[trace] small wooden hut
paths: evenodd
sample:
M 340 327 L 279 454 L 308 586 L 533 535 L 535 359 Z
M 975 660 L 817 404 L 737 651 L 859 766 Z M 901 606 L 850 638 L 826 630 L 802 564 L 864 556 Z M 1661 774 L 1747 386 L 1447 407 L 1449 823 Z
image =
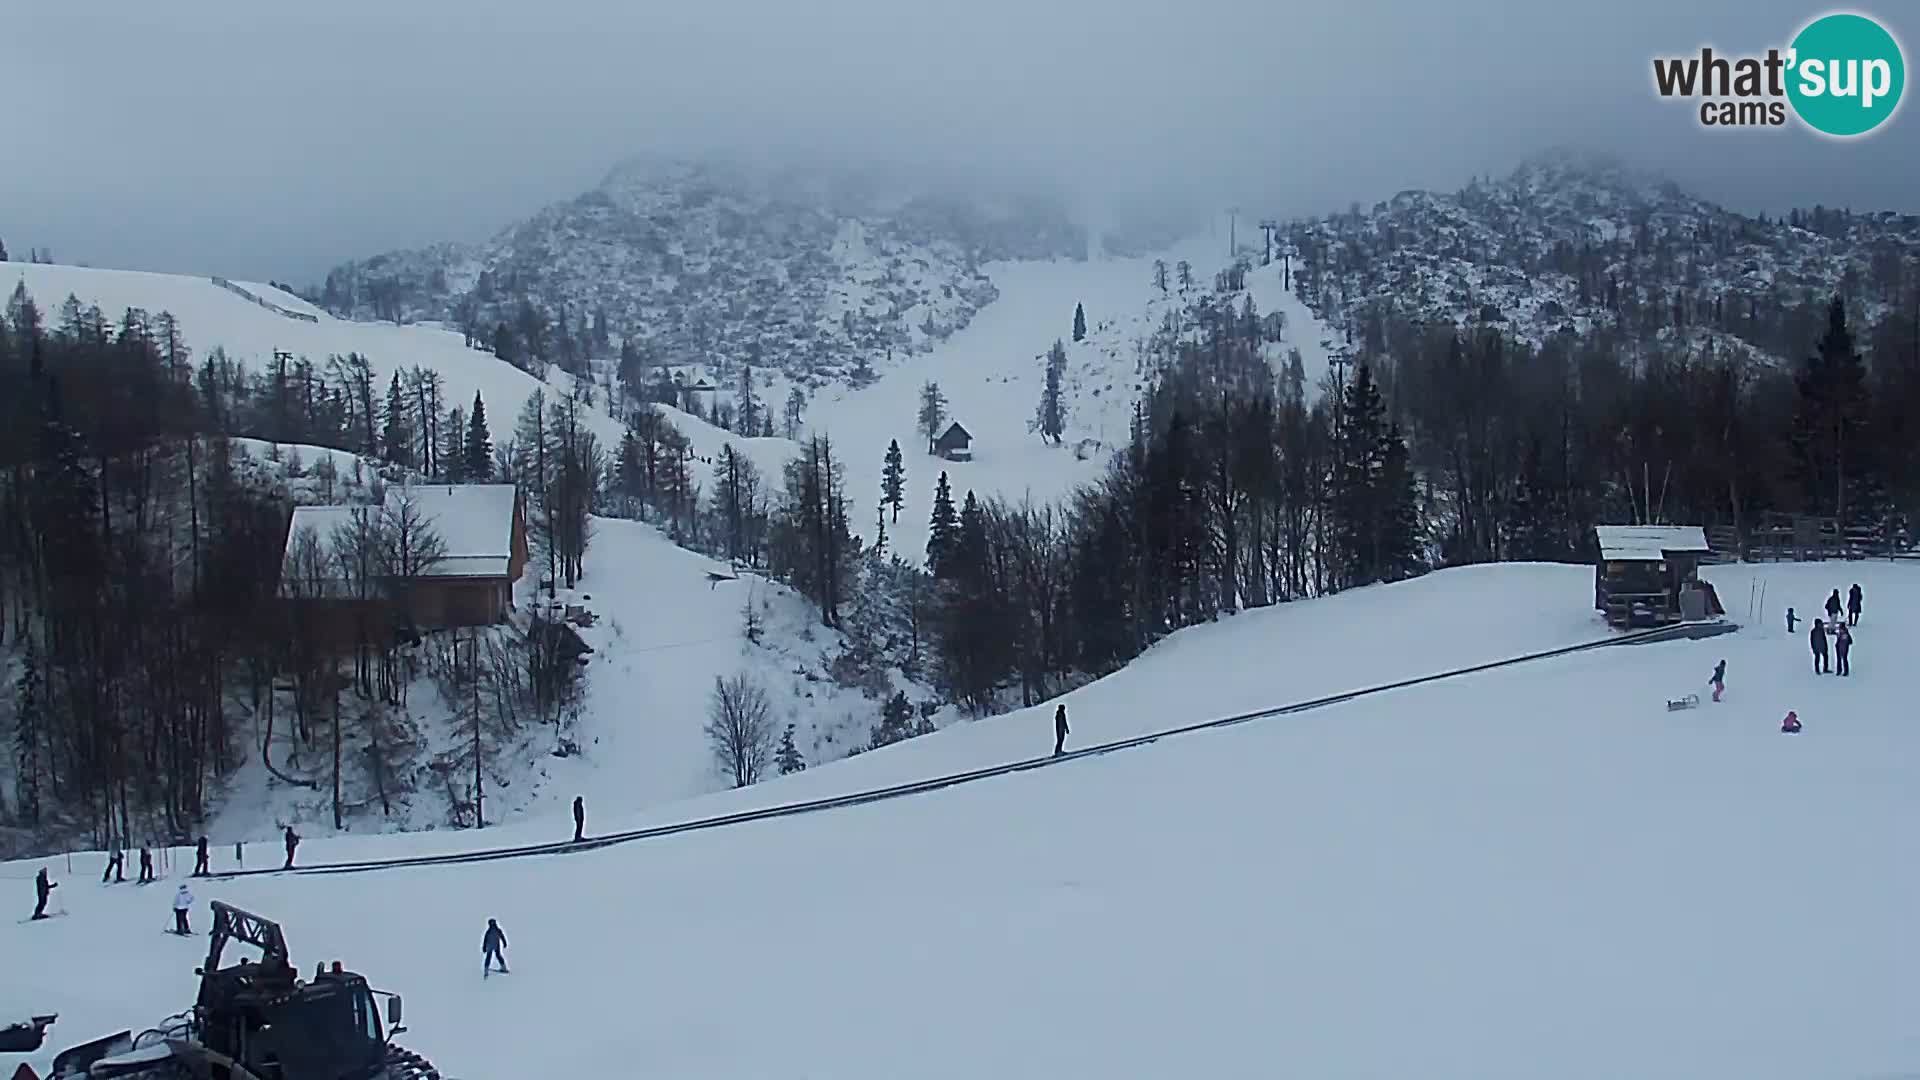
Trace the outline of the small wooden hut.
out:
M 934 452 L 941 457 L 954 461 L 971 461 L 970 443 L 972 436 L 958 421 L 952 423 L 935 441 Z
M 1595 575 L 1595 608 L 1604 613 L 1608 624 L 1617 627 L 1646 627 L 1678 622 L 1692 614 L 1683 609 L 1683 594 L 1698 589 L 1702 594 L 1701 614 L 1724 614 L 1715 594 L 1698 578 L 1698 567 L 1712 552 L 1703 528 L 1694 526 L 1599 525 L 1594 528 L 1599 551 Z

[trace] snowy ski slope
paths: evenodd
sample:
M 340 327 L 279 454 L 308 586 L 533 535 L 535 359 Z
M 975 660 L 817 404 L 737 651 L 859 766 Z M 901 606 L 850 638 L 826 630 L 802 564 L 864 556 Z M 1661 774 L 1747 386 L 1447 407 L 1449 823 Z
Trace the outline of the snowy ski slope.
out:
M 1001 294 L 953 337 L 883 373 L 871 386 L 825 392 L 810 406 L 808 429 L 832 435 L 846 468 L 852 528 L 870 542 L 874 539 L 885 447 L 898 439 L 906 471 L 905 508 L 886 527 L 891 549 L 914 563 L 923 560 L 935 480 L 945 470 L 957 503 L 970 488 L 982 498 L 997 494 L 1015 503 L 1029 495 L 1037 505 L 1055 502 L 1105 473 L 1112 451 L 1127 440 L 1132 408 L 1146 382 L 1137 370 L 1138 344 L 1183 297 L 1161 294 L 1153 282 L 1155 260 L 1190 262 L 1197 282 L 1204 285 L 1230 263 L 1224 223 L 1215 235 L 1198 235 L 1158 257 L 986 264 L 983 268 Z M 1328 367 L 1332 334 L 1296 296 L 1282 288 L 1280 265 L 1252 269 L 1246 287 L 1261 312 L 1279 312 L 1286 320 L 1286 337 L 1269 358 L 1278 371 L 1288 348 L 1300 349 L 1310 393 Z M 932 456 L 916 427 L 921 387 L 936 381 L 948 400 L 948 415 L 972 434 L 972 461 L 954 462 Z M 1062 388 L 1067 423 L 1061 446 L 1048 445 L 1030 427 L 1045 383 L 1045 352 L 1056 338 L 1068 346 L 1069 364 Z M 1070 341 L 1075 304 L 1084 305 L 1090 333 L 1083 343 Z M 1083 440 L 1090 446 L 1086 457 L 1074 453 Z
M 485 352 L 467 348 L 458 333 L 432 324 L 398 325 L 340 320 L 270 285 L 235 283 L 271 303 L 315 317 L 312 323 L 282 316 L 201 277 L 56 265 L 7 263 L 0 267 L 0 287 L 10 293 L 15 284 L 23 282 L 50 322 L 57 322 L 59 309 L 69 295 L 98 306 L 112 323 L 129 307 L 174 314 L 197 361 L 217 346 L 246 361 L 254 372 L 262 371 L 277 349 L 324 365 L 329 356 L 357 352 L 369 358 L 377 383 L 383 386 L 395 371 L 418 365 L 438 371 L 446 381 L 446 403 L 466 407 L 477 390 L 485 402 L 496 444 L 510 437 L 515 419 L 528 396 L 543 385 L 541 381 Z M 790 454 L 790 443 L 776 439 L 743 439 L 671 408 L 669 414 L 701 457 L 711 457 L 730 441 L 764 469 L 777 470 Z M 603 412 L 589 412 L 586 419 L 609 453 L 617 449 L 623 428 Z M 567 376 L 560 372 L 546 388 L 549 398 L 566 392 Z
M 1920 629 L 1920 566 L 1840 563 L 1709 570 L 1734 617 L 1745 618 L 1751 577 L 1767 580 L 1767 609 L 1739 634 L 1703 641 L 1607 649 L 1454 680 L 899 801 L 553 858 L 347 876 L 242 878 L 197 889 L 282 920 L 300 966 L 337 957 L 408 997 L 409 1043 L 464 1080 L 534 1075 L 933 1077 L 1727 1077 L 1884 1076 L 1920 1070 L 1920 990 L 1913 979 L 1920 872 L 1909 852 L 1920 799 L 1905 649 Z M 1594 631 L 1580 568 L 1488 567 L 1227 620 L 1176 635 L 1133 666 L 1068 698 L 1077 743 L 1350 686 Z M 97 886 L 98 856 L 75 856 L 71 870 L 52 860 L 67 916 L 39 924 L 0 923 L 0 1012 L 61 1011 L 52 1049 L 186 1006 L 204 941 L 161 935 L 170 887 Z M 784 780 L 647 814 L 686 817 L 1048 749 L 1048 708 L 951 729 Z M 1867 594 L 1850 680 L 1811 675 L 1803 635 L 1787 636 L 1777 617 L 1858 580 Z M 422 835 L 329 841 L 315 859 L 377 854 L 527 831 L 501 828 L 479 838 Z M 478 935 L 491 915 L 509 932 L 512 976 L 480 979 Z M 1664 699 L 1698 691 L 1720 657 L 1729 660 L 1727 700 L 1669 714 Z M 0 867 L 24 914 L 35 862 Z M 1776 732 L 1788 707 L 1807 723 L 1797 738 Z

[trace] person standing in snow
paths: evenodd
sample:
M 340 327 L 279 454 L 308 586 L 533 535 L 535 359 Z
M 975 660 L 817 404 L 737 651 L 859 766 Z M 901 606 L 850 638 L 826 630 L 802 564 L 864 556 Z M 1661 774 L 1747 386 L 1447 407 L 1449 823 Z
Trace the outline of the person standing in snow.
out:
M 1070 730 L 1068 724 L 1065 706 L 1062 704 L 1057 707 L 1054 722 L 1056 738 L 1056 744 L 1053 752 L 1054 756 L 1059 756 L 1063 753 L 1064 741 Z
M 1850 675 L 1849 659 L 1852 637 L 1848 623 L 1843 621 L 1836 624 L 1834 637 L 1835 673 L 1840 676 Z
M 172 907 L 175 919 L 175 933 L 182 935 L 190 935 L 189 915 L 194 899 L 187 885 L 183 882 L 178 888 L 173 899 Z
M 584 821 L 584 805 L 582 796 L 576 796 L 572 804 L 572 812 L 575 824 L 574 842 L 578 842 L 583 839 Z
M 1797 618 L 1794 607 L 1789 606 L 1786 610 L 1786 619 L 1787 629 L 1790 634 L 1794 633 L 1796 629 Z
M 138 879 L 138 883 L 142 884 L 151 883 L 154 879 L 152 857 L 150 852 L 144 845 L 140 850 L 139 856 L 140 868 Z
M 1842 613 L 1842 604 L 1839 591 L 1836 587 L 1831 593 L 1824 606 L 1830 623 L 1838 623 Z
M 1782 733 L 1798 733 L 1801 729 L 1801 723 L 1797 717 L 1797 713 L 1793 711 L 1789 711 L 1783 720 L 1781 729 Z
M 493 963 L 497 960 L 503 973 L 508 973 L 508 968 L 504 958 L 504 950 L 507 944 L 506 936 L 493 918 L 489 918 L 487 928 L 483 936 L 483 977 L 491 973 Z
M 1815 673 L 1825 673 L 1830 670 L 1828 662 L 1827 636 L 1822 620 L 1815 618 L 1809 637 L 1812 652 Z
M 35 880 L 37 899 L 36 907 L 32 916 L 33 921 L 47 918 L 45 910 L 51 891 L 57 884 L 50 881 L 47 870 L 43 867 L 39 870 Z
M 124 853 L 117 849 L 110 853 L 107 862 L 106 868 L 103 872 L 102 883 L 107 883 L 111 880 L 124 883 L 123 871 Z
M 204 877 L 209 875 L 209 838 L 203 835 L 199 838 L 196 850 L 196 863 L 192 876 Z
M 292 869 L 294 861 L 296 848 L 301 838 L 288 824 L 285 828 L 284 838 L 285 854 L 285 861 L 283 869 Z
M 1713 687 L 1712 701 L 1719 702 L 1723 691 L 1726 666 L 1726 661 L 1723 657 L 1716 665 L 1708 683 Z
M 1861 612 L 1863 595 L 1861 587 L 1857 582 L 1850 587 L 1847 602 L 1848 622 L 1852 625 L 1857 625 Z

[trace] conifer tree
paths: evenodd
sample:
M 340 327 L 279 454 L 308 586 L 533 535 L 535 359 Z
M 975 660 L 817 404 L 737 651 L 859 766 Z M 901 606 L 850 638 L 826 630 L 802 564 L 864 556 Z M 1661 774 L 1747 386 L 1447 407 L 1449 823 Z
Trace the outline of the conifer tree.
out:
M 947 474 L 943 470 L 938 479 L 934 497 L 926 552 L 928 570 L 936 579 L 946 576 L 948 558 L 957 539 L 958 523 Z
M 897 691 L 882 707 L 880 722 L 870 731 L 868 750 L 877 749 L 912 737 L 916 734 L 913 708 L 905 693 Z
M 469 483 L 488 483 L 493 479 L 493 451 L 484 404 L 480 394 L 476 391 L 471 412 L 468 418 L 465 439 L 464 475 Z
M 796 439 L 804 417 L 806 402 L 805 394 L 800 387 L 794 386 L 790 390 L 784 410 L 785 436 L 789 439 Z
M 930 381 L 923 385 L 920 398 L 920 406 L 917 421 L 919 430 L 927 439 L 927 453 L 933 453 L 935 441 L 941 433 L 946 414 L 947 402 L 937 383 Z
M 790 723 L 786 726 L 775 756 L 776 767 L 782 775 L 788 775 L 806 769 L 806 764 L 794 742 L 794 725 Z
M 893 521 L 897 523 L 898 515 L 904 504 L 904 466 L 902 452 L 896 440 L 890 440 L 884 461 L 882 485 L 883 489 L 882 508 L 891 507 Z
M 436 463 L 446 484 L 462 484 L 467 482 L 466 463 L 467 458 L 465 445 L 468 432 L 465 410 L 456 404 L 449 412 L 442 435 L 442 443 L 436 455 Z
M 1061 394 L 1061 385 L 1066 362 L 1066 352 L 1062 343 L 1056 339 L 1048 354 L 1042 395 L 1037 406 L 1035 418 L 1029 428 L 1042 434 L 1043 439 L 1059 444 L 1064 430 L 1064 412 Z
M 386 401 L 382 430 L 383 456 L 386 461 L 404 467 L 413 465 L 413 440 L 408 407 L 397 370 L 391 380 Z
M 750 437 L 756 434 L 760 429 L 759 416 L 761 409 L 753 384 L 753 368 L 749 365 L 743 365 L 738 382 L 736 408 L 737 419 L 736 424 L 738 432 Z
M 1339 456 L 1331 494 L 1333 520 L 1338 551 L 1335 568 L 1338 584 L 1344 587 L 1380 581 L 1386 562 L 1386 522 L 1387 518 L 1385 450 L 1389 433 L 1382 396 L 1368 366 L 1362 363 L 1343 394 L 1337 441 Z
M 1861 438 L 1866 407 L 1865 370 L 1860 354 L 1855 350 L 1842 299 L 1836 295 L 1829 305 L 1827 330 L 1815 354 L 1805 361 L 1798 379 L 1798 398 L 1792 433 L 1810 509 L 1824 513 L 1829 507 L 1845 526 L 1849 509 L 1849 488 L 1860 486 L 1866 439 Z
M 1087 329 L 1083 304 L 1076 303 L 1072 332 L 1072 338 L 1076 343 L 1085 340 Z

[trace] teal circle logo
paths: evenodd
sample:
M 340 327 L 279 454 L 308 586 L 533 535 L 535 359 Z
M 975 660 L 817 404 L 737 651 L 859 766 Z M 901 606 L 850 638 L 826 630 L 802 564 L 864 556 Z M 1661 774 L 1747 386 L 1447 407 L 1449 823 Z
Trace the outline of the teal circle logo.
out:
M 1836 13 L 1820 17 L 1803 28 L 1791 42 L 1787 93 L 1793 109 L 1805 124 L 1824 135 L 1844 138 L 1864 135 L 1885 123 L 1896 112 L 1904 90 L 1904 59 L 1899 44 L 1885 28 L 1869 17 L 1851 13 Z

